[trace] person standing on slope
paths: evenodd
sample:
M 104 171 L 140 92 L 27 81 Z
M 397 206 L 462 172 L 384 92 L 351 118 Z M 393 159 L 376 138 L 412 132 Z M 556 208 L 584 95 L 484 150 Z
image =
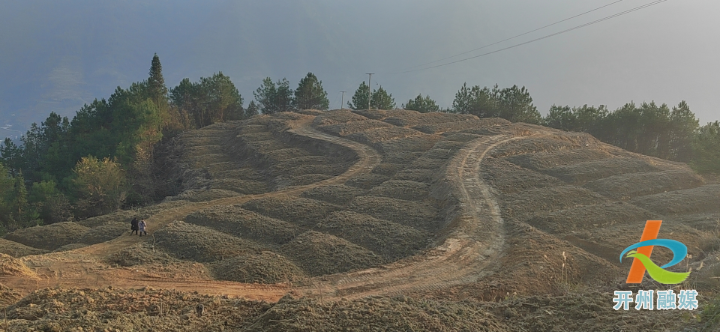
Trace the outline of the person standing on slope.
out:
M 133 233 L 138 234 L 139 225 L 138 221 L 136 217 L 134 217 L 131 222 L 131 236 Z
M 143 234 L 143 233 L 147 236 L 146 227 L 147 226 L 145 220 L 141 220 L 138 225 L 139 227 L 139 236 L 142 236 Z

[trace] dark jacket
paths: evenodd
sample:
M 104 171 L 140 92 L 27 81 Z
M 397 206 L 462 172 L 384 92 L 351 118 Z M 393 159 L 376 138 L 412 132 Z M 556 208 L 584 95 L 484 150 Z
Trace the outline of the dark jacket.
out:
M 133 218 L 132 222 L 131 220 L 131 230 L 138 230 L 138 220 L 136 218 Z

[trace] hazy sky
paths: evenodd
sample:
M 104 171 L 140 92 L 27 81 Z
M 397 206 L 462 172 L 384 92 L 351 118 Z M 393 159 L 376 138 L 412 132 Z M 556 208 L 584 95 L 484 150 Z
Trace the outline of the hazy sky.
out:
M 685 99 L 703 123 L 720 119 L 718 83 L 720 76 L 720 2 L 716 0 L 671 0 L 623 16 L 523 46 L 450 65 L 407 73 L 397 73 L 421 64 L 452 56 L 612 3 L 617 0 L 504 0 L 500 1 L 464 0 L 438 1 L 404 0 L 378 1 L 303 0 L 211 1 L 5 1 L 0 17 L 0 124 L 23 130 L 33 121 L 42 121 L 52 110 L 71 117 L 81 106 L 95 98 L 107 98 L 118 85 L 123 87 L 146 78 L 154 52 L 160 56 L 167 85 L 172 88 L 185 76 L 194 81 L 219 71 L 231 77 L 247 104 L 264 77 L 289 79 L 293 88 L 307 72 L 314 72 L 322 81 L 334 109 L 340 106 L 340 90 L 347 90 L 346 101 L 366 77 L 365 72 L 374 72 L 372 85 L 380 84 L 394 96 L 398 106 L 420 93 L 429 95 L 443 106 L 449 106 L 461 84 L 506 87 L 514 84 L 528 88 L 540 112 L 545 114 L 552 104 L 577 106 L 605 104 L 612 110 L 627 102 L 653 101 L 674 105 Z M 652 0 L 625 0 L 588 14 L 507 42 L 445 61 L 477 55 L 547 35 L 651 2 Z M 4 129 L 2 135 L 18 134 Z

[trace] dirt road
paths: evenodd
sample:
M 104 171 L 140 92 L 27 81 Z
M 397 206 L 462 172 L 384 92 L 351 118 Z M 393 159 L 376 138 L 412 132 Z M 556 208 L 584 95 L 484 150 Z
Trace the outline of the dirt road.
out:
M 186 278 L 170 278 L 129 268 L 113 268 L 102 262 L 104 257 L 142 241 L 141 237 L 125 235 L 110 241 L 70 251 L 22 258 L 23 262 L 41 277 L 37 279 L 22 277 L 0 277 L 0 282 L 19 291 L 28 292 L 41 287 L 58 286 L 67 288 L 102 287 L 135 288 L 144 286 L 192 291 L 207 294 L 225 295 L 274 301 L 291 291 L 298 294 L 328 298 L 356 298 L 374 295 L 426 290 L 473 282 L 493 272 L 493 265 L 502 251 L 504 243 L 503 223 L 498 206 L 488 186 L 480 176 L 480 166 L 486 154 L 499 145 L 522 138 L 506 135 L 482 136 L 469 142 L 448 163 L 444 176 L 459 204 L 457 213 L 440 245 L 421 254 L 383 266 L 350 273 L 317 277 L 301 288 L 294 288 L 286 284 L 264 285 Z M 358 161 L 341 175 L 315 183 L 262 194 L 232 197 L 203 202 L 189 202 L 177 208 L 169 209 L 148 218 L 151 232 L 160 229 L 172 221 L 181 219 L 193 212 L 213 206 L 239 204 L 255 199 L 285 195 L 293 196 L 316 187 L 343 183 L 353 176 L 369 172 L 381 162 L 381 156 L 373 149 L 361 143 L 323 133 L 311 127 L 309 119 L 297 124 L 292 133 L 314 139 L 323 140 L 349 148 L 357 153 Z

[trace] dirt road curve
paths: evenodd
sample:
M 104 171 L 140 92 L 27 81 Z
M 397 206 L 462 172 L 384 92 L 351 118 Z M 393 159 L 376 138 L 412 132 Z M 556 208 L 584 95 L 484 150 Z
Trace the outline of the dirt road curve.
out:
M 498 206 L 489 189 L 480 176 L 480 165 L 487 152 L 499 145 L 518 138 L 498 135 L 476 139 L 470 142 L 456 154 L 447 166 L 445 177 L 452 187 L 453 193 L 460 202 L 459 212 L 452 224 L 453 229 L 440 245 L 422 254 L 384 266 L 346 274 L 320 277 L 312 289 L 304 290 L 306 295 L 318 295 L 324 298 L 356 298 L 379 294 L 388 295 L 409 291 L 420 291 L 472 282 L 492 273 L 495 260 L 501 252 L 504 244 L 503 223 Z
M 479 138 L 466 144 L 447 165 L 445 177 L 460 203 L 457 215 L 447 236 L 440 245 L 422 254 L 380 267 L 344 274 L 318 277 L 312 280 L 311 285 L 293 289 L 285 284 L 265 285 L 184 278 L 169 278 L 129 268 L 112 268 L 103 263 L 103 257 L 144 240 L 135 236 L 125 235 L 110 241 L 71 251 L 22 258 L 23 262 L 43 277 L 37 279 L 22 277 L 2 277 L 0 282 L 21 292 L 28 292 L 41 287 L 56 286 L 71 288 L 99 287 L 134 288 L 146 286 L 159 288 L 195 291 L 205 294 L 226 295 L 262 300 L 274 301 L 291 291 L 310 296 L 322 296 L 326 298 L 355 298 L 373 295 L 430 289 L 472 282 L 492 272 L 495 259 L 501 254 L 504 243 L 503 222 L 496 202 L 480 175 L 480 165 L 487 152 L 500 144 L 522 138 L 499 135 Z M 370 171 L 381 162 L 381 157 L 374 149 L 360 143 L 322 133 L 311 127 L 306 119 L 290 131 L 298 135 L 331 142 L 352 149 L 357 153 L 359 160 L 344 173 L 336 177 L 308 185 L 291 187 L 275 192 L 226 198 L 205 202 L 191 202 L 148 218 L 151 232 L 196 211 L 213 206 L 239 204 L 255 199 L 283 195 L 297 195 L 311 188 L 343 183 L 353 176 Z

